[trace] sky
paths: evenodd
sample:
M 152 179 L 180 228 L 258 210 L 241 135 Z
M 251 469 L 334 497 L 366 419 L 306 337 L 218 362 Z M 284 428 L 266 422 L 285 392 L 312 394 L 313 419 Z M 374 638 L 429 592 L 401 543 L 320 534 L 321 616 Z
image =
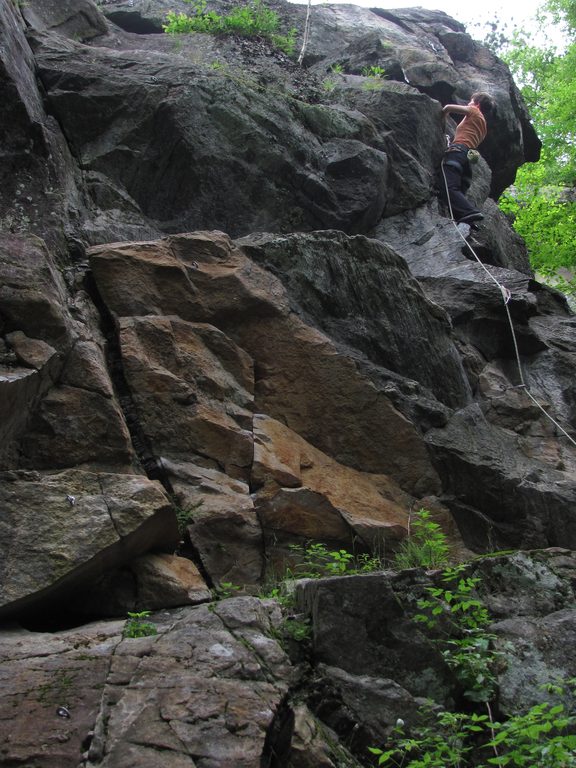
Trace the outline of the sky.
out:
M 400 0 L 327 0 L 328 4 L 336 2 L 348 2 L 355 5 L 367 7 L 378 7 L 390 9 L 413 7 L 420 7 L 432 10 L 440 10 L 466 25 L 468 33 L 476 39 L 484 37 L 477 27 L 473 26 L 475 22 L 484 23 L 493 20 L 495 16 L 510 27 L 517 26 L 526 29 L 533 29 L 536 36 L 538 32 L 538 25 L 533 21 L 538 8 L 543 0 L 482 0 L 474 3 L 461 0 L 422 0 L 412 3 Z M 312 0 L 313 5 L 319 4 L 323 0 Z M 300 3 L 307 0 L 295 0 Z
M 384 0 L 356 0 L 354 4 L 369 7 L 395 8 L 408 7 L 421 7 L 432 10 L 440 10 L 467 25 L 476 21 L 491 20 L 496 16 L 506 23 L 512 21 L 519 24 L 534 17 L 538 7 L 541 3 L 540 0 L 508 0 L 504 2 L 500 0 L 481 0 L 481 2 L 471 3 L 462 2 L 462 0 L 422 0 L 413 3 Z

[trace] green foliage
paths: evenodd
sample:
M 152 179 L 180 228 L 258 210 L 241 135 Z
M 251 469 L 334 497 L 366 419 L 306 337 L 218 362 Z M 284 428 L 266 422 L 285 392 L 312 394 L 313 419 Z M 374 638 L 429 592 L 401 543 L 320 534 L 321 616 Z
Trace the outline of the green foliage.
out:
M 444 570 L 441 580 L 444 586 L 427 588 L 428 598 L 420 599 L 417 604 L 422 613 L 415 615 L 414 620 L 423 624 L 429 629 L 440 627 L 442 621 L 444 626 L 443 637 L 434 641 L 441 646 L 441 653 L 448 666 L 452 669 L 463 688 L 465 697 L 472 701 L 487 702 L 491 700 L 494 694 L 496 682 L 493 668 L 498 654 L 490 647 L 495 636 L 487 632 L 487 628 L 491 621 L 488 611 L 478 595 L 478 588 L 481 581 L 480 577 L 465 576 L 465 564 Z
M 260 0 L 252 0 L 247 4 L 233 7 L 227 15 L 221 15 L 212 10 L 208 10 L 206 0 L 186 0 L 192 7 L 192 13 L 178 13 L 171 11 L 167 13 L 167 23 L 163 25 L 164 32 L 170 34 L 204 33 L 213 35 L 234 34 L 244 36 L 260 36 L 268 39 L 276 46 L 289 55 L 293 53 L 295 45 L 297 31 L 293 28 L 285 35 L 279 34 L 280 21 L 277 13 L 263 4 Z
M 155 635 L 157 634 L 157 627 L 152 623 L 144 620 L 152 613 L 149 611 L 143 611 L 139 612 L 128 612 L 127 616 L 128 616 L 123 632 L 123 638 L 137 638 Z
M 363 82 L 362 87 L 363 90 L 377 90 L 383 88 L 383 81 L 386 77 L 386 72 L 381 66 L 367 66 L 362 69 L 362 75 L 368 79 Z
M 576 43 L 572 43 L 564 53 L 559 54 L 552 48 L 543 49 L 532 46 L 523 32 L 516 31 L 504 56 L 520 86 L 538 134 L 542 140 L 544 147 L 540 162 L 535 166 L 528 166 L 518 180 L 524 185 L 528 183 L 539 187 L 547 185 L 572 185 L 576 180 L 576 116 L 573 109 L 573 82 L 576 71 Z
M 300 560 L 294 568 L 294 576 L 298 578 L 319 578 L 323 576 L 340 575 L 344 574 L 353 561 L 353 555 L 345 550 L 339 550 L 329 551 L 323 543 L 317 542 L 310 542 L 305 545 L 290 545 L 291 550 L 300 556 Z
M 564 705 L 546 702 L 532 706 L 526 713 L 513 716 L 505 722 L 492 722 L 488 715 L 473 713 L 454 713 L 443 711 L 432 713 L 430 709 L 420 714 L 432 716 L 433 724 L 414 729 L 412 736 L 406 736 L 400 727 L 394 731 L 387 749 L 370 748 L 370 752 L 378 759 L 376 764 L 388 768 L 487 768 L 491 766 L 507 766 L 511 768 L 573 768 L 576 764 L 576 736 L 573 732 L 576 725 L 576 715 L 566 711 Z M 489 757 L 482 757 L 488 750 L 493 754 Z
M 169 10 L 167 17 L 167 23 L 163 25 L 164 31 L 169 34 L 184 34 L 196 32 L 211 34 L 224 34 L 223 18 L 214 11 L 207 11 L 207 0 L 197 0 L 197 2 L 191 3 L 193 5 L 192 14 L 187 14 L 182 12 L 178 13 Z
M 565 25 L 568 32 L 572 34 L 576 32 L 576 2 L 573 0 L 549 0 L 546 4 L 547 10 L 551 13 L 555 23 L 560 23 Z
M 285 582 L 278 584 L 277 583 L 271 586 L 264 586 L 260 592 L 259 596 L 263 599 L 273 599 L 277 601 L 282 608 L 290 609 L 294 607 L 295 601 L 293 592 L 286 589 Z
M 375 555 L 362 554 L 355 556 L 355 573 L 367 573 L 382 570 L 383 568 L 383 563 L 381 558 Z
M 344 68 L 342 64 L 335 63 L 331 65 L 330 70 L 331 74 L 322 81 L 322 87 L 324 91 L 331 92 L 335 89 L 340 75 L 344 74 Z
M 555 24 L 559 25 L 565 30 L 566 34 L 573 37 L 576 33 L 576 4 L 575 0 L 548 0 L 545 4 L 545 9 L 550 13 Z
M 202 500 L 184 508 L 177 505 L 174 507 L 177 520 L 179 533 L 182 537 L 186 532 L 187 527 L 193 520 L 195 511 L 199 509 L 202 506 L 203 502 Z
M 415 567 L 436 568 L 441 567 L 447 564 L 449 559 L 449 547 L 440 525 L 433 521 L 430 512 L 424 509 L 420 509 L 411 523 L 407 538 L 403 541 L 394 559 L 395 568 L 402 569 Z
M 233 582 L 223 581 L 213 590 L 215 599 L 220 600 L 229 598 L 242 589 L 240 586 L 234 584 Z
M 568 40 L 565 50 L 560 51 L 551 45 L 540 47 L 532 44 L 529 33 L 516 29 L 509 39 L 499 41 L 497 53 L 508 63 L 526 102 L 537 132 L 544 144 L 539 163 L 525 165 L 518 170 L 514 186 L 501 199 L 500 206 L 513 220 L 514 228 L 526 241 L 532 265 L 545 279 L 556 274 L 558 267 L 572 267 L 576 265 L 576 203 L 566 197 L 566 191 L 576 186 L 576 115 L 573 84 L 576 76 L 576 3 L 572 0 L 549 0 L 543 5 L 539 19 L 542 26 L 557 24 L 565 30 Z M 573 294 L 576 286 L 559 282 L 556 286 Z
M 553 704 L 546 702 L 534 706 L 525 714 L 516 716 L 503 723 L 497 722 L 492 724 L 493 737 L 485 746 L 501 753 L 487 760 L 489 766 L 508 766 L 512 768 L 565 768 L 576 765 L 576 736 L 573 731 L 576 724 L 576 715 L 567 712 L 563 704 Z
M 571 706 L 568 711 L 559 699 L 567 697 L 562 685 L 548 685 L 547 690 L 558 702 L 546 702 L 534 705 L 526 712 L 515 715 L 502 722 L 493 720 L 489 703 L 496 697 L 496 680 L 493 670 L 497 655 L 490 647 L 494 638 L 488 631 L 491 618 L 479 595 L 481 580 L 476 576 L 467 576 L 467 565 L 460 565 L 443 571 L 440 586 L 427 588 L 428 597 L 418 600 L 418 607 L 423 613 L 415 615 L 415 620 L 436 634 L 429 641 L 440 646 L 444 659 L 464 688 L 464 695 L 474 704 L 483 704 L 486 711 L 480 713 L 467 709 L 463 712 L 448 712 L 430 703 L 419 710 L 418 721 L 424 724 L 415 726 L 408 735 L 404 731 L 404 723 L 399 721 L 384 749 L 369 748 L 378 765 L 387 768 L 489 768 L 493 766 L 507 766 L 511 768 L 576 768 L 576 715 Z M 570 696 L 573 701 L 576 680 L 569 680 Z
M 377 765 L 398 768 L 460 768 L 468 763 L 464 761 L 473 748 L 475 737 L 485 729 L 488 716 L 444 711 L 433 713 L 431 707 L 423 709 L 422 714 L 432 715 L 434 725 L 418 728 L 411 737 L 405 735 L 401 727 L 393 732 L 391 748 L 384 750 L 370 747 L 369 751 L 378 758 Z
M 296 642 L 303 643 L 310 641 L 312 632 L 310 620 L 309 618 L 303 618 L 289 617 L 282 623 L 282 631 L 289 637 Z
M 319 542 L 310 542 L 304 545 L 290 545 L 290 549 L 296 554 L 298 561 L 288 575 L 293 578 L 319 578 L 327 576 L 349 575 L 374 571 L 382 568 L 382 564 L 379 558 L 366 555 L 356 556 L 344 549 L 334 550 L 328 550 L 324 544 Z
M 330 77 L 326 78 L 322 81 L 322 87 L 324 91 L 330 92 L 334 90 L 336 86 L 336 80 Z
M 513 219 L 515 229 L 525 240 L 531 256 L 532 267 L 546 276 L 553 276 L 559 267 L 576 267 L 576 203 L 563 201 L 560 196 L 562 191 L 528 184 L 519 177 L 518 185 L 515 190 L 503 196 L 500 202 L 501 209 Z M 525 173 L 524 178 L 530 175 Z
M 362 75 L 366 77 L 381 79 L 386 77 L 386 73 L 385 69 L 379 66 L 367 66 L 362 69 Z
M 277 33 L 279 25 L 279 18 L 276 12 L 262 4 L 260 0 L 254 0 L 247 5 L 239 6 L 234 7 L 227 16 L 224 17 L 224 22 L 226 29 L 240 35 L 251 36 L 255 36 L 259 35 L 270 38 Z

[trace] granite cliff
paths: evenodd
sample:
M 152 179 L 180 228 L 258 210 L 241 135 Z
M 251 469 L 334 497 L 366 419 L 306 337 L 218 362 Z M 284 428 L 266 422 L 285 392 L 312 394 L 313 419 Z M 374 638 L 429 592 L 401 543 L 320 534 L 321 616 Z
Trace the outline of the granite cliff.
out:
M 523 244 L 495 203 L 522 163 L 537 160 L 541 146 L 507 67 L 446 14 L 418 9 L 391 11 L 342 5 L 314 6 L 310 39 L 302 67 L 262 39 L 194 35 L 176 38 L 161 33 L 167 10 L 187 10 L 182 0 L 29 0 L 21 4 L 5 0 L 0 7 L 0 138 L 0 618 L 4 623 L 0 643 L 8 695 L 1 707 L 0 759 L 5 766 L 223 766 L 352 766 L 423 693 L 418 645 L 397 656 L 396 643 L 410 645 L 400 614 L 383 614 L 399 631 L 354 632 L 384 609 L 400 577 L 419 590 L 429 575 L 373 575 L 302 587 L 301 608 L 314 616 L 313 673 L 278 642 L 284 627 L 278 604 L 255 595 L 290 563 L 294 545 L 314 541 L 368 555 L 392 553 L 405 536 L 413 511 L 431 509 L 460 555 L 515 549 L 521 553 L 484 565 L 503 638 L 523 637 L 542 680 L 559 663 L 572 631 L 575 524 L 576 322 L 563 297 L 534 280 Z M 438 169 L 445 141 L 441 107 L 481 89 L 494 93 L 497 107 L 470 192 L 486 216 L 477 233 L 453 226 L 438 200 Z M 152 610 L 160 634 L 137 640 L 121 639 L 125 612 Z M 305 7 L 274 1 L 284 29 L 304 29 Z M 498 572 L 518 591 L 506 614 Z M 520 687 L 520 662 L 511 658 L 505 686 Z M 529 646 L 542 624 L 552 637 L 546 649 Z M 442 669 L 433 675 L 440 700 L 451 698 Z M 232 583 L 247 594 L 212 604 Z M 506 304 L 497 283 L 511 291 Z

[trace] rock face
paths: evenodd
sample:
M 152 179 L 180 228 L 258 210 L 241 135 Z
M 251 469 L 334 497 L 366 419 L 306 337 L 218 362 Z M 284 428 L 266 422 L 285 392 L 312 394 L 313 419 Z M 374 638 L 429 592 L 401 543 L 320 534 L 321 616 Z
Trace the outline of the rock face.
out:
M 185 547 L 210 585 L 225 581 L 257 586 L 272 568 L 281 568 L 290 544 L 314 537 L 367 551 L 402 538 L 410 508 L 421 504 L 455 516 L 468 547 L 571 545 L 574 452 L 538 407 L 541 402 L 568 430 L 574 422 L 573 319 L 559 297 L 533 282 L 524 249 L 491 200 L 522 161 L 536 158 L 538 143 L 508 71 L 446 15 L 415 10 L 379 13 L 341 6 L 316 8 L 304 70 L 262 41 L 194 35 L 177 40 L 160 33 L 165 3 L 71 2 L 58 5 L 36 0 L 19 9 L 5 6 L 2 13 L 3 61 L 17 131 L 41 135 L 44 159 L 26 178 L 47 188 L 39 169 L 51 174 L 63 203 L 51 212 L 28 200 L 37 218 L 10 224 L 1 241 L 2 375 L 1 469 L 36 473 L 39 495 L 52 472 L 83 471 L 87 479 L 110 472 L 127 484 L 146 473 L 179 518 Z M 487 213 L 477 247 L 491 271 L 471 259 L 464 237 L 438 213 L 434 187 L 443 141 L 440 103 L 469 96 L 473 83 L 494 91 L 499 107 L 470 193 Z M 131 585 L 138 581 L 126 557 L 119 560 L 117 606 L 139 604 Z M 302 19 L 301 7 L 276 5 L 284 29 Z M 36 66 L 55 125 L 29 81 Z M 172 555 L 175 549 L 174 523 L 156 547 Z M 510 311 L 522 364 L 518 367 L 506 311 Z M 505 309 L 497 282 L 507 283 L 513 296 Z M 386 72 L 386 78 L 363 76 L 366 66 Z M 518 383 L 535 384 L 535 399 L 530 399 Z M 24 151 L 31 161 L 42 156 L 36 144 Z M 15 149 L 11 156 L 19 174 L 25 165 Z M 494 146 L 509 146 L 504 165 Z M 134 235 L 146 241 L 107 244 Z M 203 226 L 201 232 L 159 235 Z M 79 258 L 90 243 L 89 264 Z
M 312 542 L 364 556 L 389 555 L 406 535 L 413 510 L 426 507 L 443 524 L 455 552 L 576 545 L 575 320 L 562 296 L 534 281 L 525 248 L 495 204 L 522 162 L 537 160 L 540 144 L 507 68 L 441 12 L 368 10 L 347 6 L 314 5 L 310 39 L 302 68 L 263 38 L 164 35 L 161 27 L 168 10 L 190 10 L 184 0 L 8 1 L 0 6 L 0 137 L 3 149 L 0 183 L 0 611 L 8 697 L 0 718 L 0 762 L 62 768 L 143 766 L 331 768 L 365 763 L 365 747 L 383 740 L 395 711 L 410 712 L 429 688 L 447 702 L 452 684 L 393 605 L 398 584 L 421 590 L 433 576 L 372 576 L 309 587 L 302 604 L 314 604 L 314 679 L 306 679 L 296 651 L 293 666 L 277 641 L 294 651 L 294 633 L 306 636 L 307 624 L 296 615 L 285 626 L 273 604 L 254 595 L 298 563 L 297 553 Z M 537 572 L 560 595 L 553 615 L 539 609 L 498 613 L 506 597 L 494 590 L 495 634 L 515 638 L 545 680 L 562 655 L 572 634 L 571 554 L 520 555 L 501 565 L 519 594 L 526 573 Z M 486 217 L 477 234 L 453 225 L 438 202 L 438 170 L 445 142 L 441 104 L 466 100 L 478 87 L 493 92 L 498 106 L 469 192 Z M 123 640 L 117 617 L 154 611 L 158 636 Z M 516 660 L 510 660 L 502 711 L 533 696 Z M 284 33 L 295 26 L 300 44 L 306 8 L 274 0 Z M 336 609 L 350 633 L 334 651 Z M 241 587 L 248 596 L 204 605 Z M 532 641 L 543 631 L 554 637 L 546 646 Z M 307 692 L 298 706 L 291 696 L 297 687 Z M 357 733 L 349 750 L 337 740 Z
M 2 509 L 0 550 L 2 566 L 2 588 L 0 594 L 0 615 L 20 610 L 30 601 L 36 602 L 48 594 L 53 601 L 74 580 L 76 589 L 80 578 L 85 582 L 106 569 L 155 547 L 175 545 L 177 532 L 172 512 L 162 491 L 145 477 L 113 474 L 92 474 L 71 470 L 56 474 L 43 475 L 35 472 L 8 472 L 0 474 L 0 502 Z
M 123 622 L 102 622 L 54 635 L 14 630 L 4 632 L 0 642 L 3 696 L 2 723 L 12 722 L 2 734 L 2 759 L 7 766 L 24 760 L 39 766 L 125 766 L 132 765 L 188 767 L 218 765 L 256 767 L 275 745 L 267 736 L 290 686 L 295 683 L 298 674 L 277 642 L 269 635 L 280 619 L 279 610 L 256 599 L 242 598 L 217 605 L 213 612 L 205 606 L 158 614 L 154 622 L 157 635 L 122 639 Z
M 518 164 L 538 157 L 539 144 L 519 95 L 504 64 L 466 35 L 462 26 L 444 14 L 419 10 L 373 11 L 341 5 L 314 7 L 305 71 L 266 44 L 198 35 L 176 39 L 159 33 L 168 10 L 190 10 L 186 3 L 108 1 L 97 6 L 89 0 L 68 0 L 63 5 L 34 0 L 17 12 L 10 4 L 4 6 L 0 29 L 7 53 L 4 65 L 12 112 L 4 111 L 14 174 L 6 167 L 4 223 L 12 231 L 32 230 L 60 245 L 62 227 L 73 244 L 143 239 L 163 233 L 218 228 L 235 237 L 253 232 L 337 228 L 351 233 L 368 231 L 382 217 L 414 208 L 430 199 L 443 146 L 440 103 L 466 98 L 479 86 L 494 92 L 499 110 L 482 151 L 493 171 L 492 192 L 496 197 L 513 179 Z M 303 27 L 304 8 L 276 3 L 284 30 Z M 37 89 L 29 83 L 36 66 L 53 118 L 45 118 Z M 366 67 L 375 67 L 386 76 L 377 80 L 360 75 Z M 38 137 L 27 147 L 32 132 Z M 52 196 L 41 200 L 41 190 Z
M 138 413 L 139 427 L 167 486 L 172 488 L 182 508 L 192 508 L 189 531 L 211 577 L 242 583 L 257 583 L 264 571 L 262 534 L 274 531 L 303 539 L 320 536 L 349 546 L 354 538 L 369 549 L 379 535 L 401 537 L 412 495 L 435 495 L 440 485 L 421 436 L 407 415 L 415 404 L 398 392 L 397 402 L 386 394 L 385 381 L 396 381 L 401 370 L 417 364 L 402 360 L 392 322 L 402 316 L 405 326 L 415 323 L 420 342 L 437 348 L 438 368 L 421 372 L 424 383 L 435 387 L 444 397 L 466 401 L 470 390 L 451 341 L 446 318 L 430 305 L 404 266 L 380 243 L 329 233 L 295 236 L 284 252 L 296 282 L 290 294 L 276 276 L 248 257 L 248 252 L 266 264 L 286 238 L 244 242 L 241 248 L 222 235 L 207 233 L 173 237 L 155 243 L 94 247 L 89 260 L 99 294 L 116 323 L 125 380 Z M 367 371 L 360 370 L 334 337 L 310 322 L 308 306 L 295 297 L 311 288 L 309 273 L 325 274 L 325 300 L 333 302 L 336 318 L 341 312 L 347 283 L 355 278 L 358 292 L 357 322 L 361 320 L 362 289 L 368 297 L 380 268 L 394 269 L 396 288 L 405 287 L 401 316 L 389 301 L 378 310 L 380 326 L 374 329 L 373 354 L 380 366 L 366 360 Z M 443 405 L 427 406 L 432 395 L 414 380 L 411 397 L 432 420 L 443 412 Z M 339 405 L 339 423 L 329 426 L 325 411 L 327 396 Z M 331 296 L 327 276 L 339 269 L 343 276 L 339 295 Z M 388 329 L 391 371 L 382 365 L 385 345 L 376 336 Z M 348 322 L 342 325 L 343 338 L 351 334 L 355 321 L 351 307 Z M 339 488 L 351 481 L 364 489 L 355 495 Z M 361 261 L 350 276 L 344 259 L 354 262 L 356 253 Z M 375 455 L 370 445 L 382 439 L 387 448 Z
M 316 680 L 310 696 L 317 714 L 349 743 L 352 735 L 359 754 L 375 743 L 384 744 L 399 717 L 410 727 L 417 721 L 419 708 L 427 699 L 444 706 L 462 698 L 462 692 L 451 670 L 420 624 L 413 622 L 416 599 L 427 596 L 426 589 L 435 586 L 445 587 L 441 572 L 410 571 L 305 581 L 298 585 L 298 600 L 304 610 L 311 612 Z M 572 648 L 576 615 L 573 585 L 575 561 L 572 552 L 556 549 L 480 559 L 469 565 L 466 574 L 480 579 L 478 594 L 494 622 L 486 630 L 495 635 L 495 649 L 499 655 L 499 663 L 495 668 L 498 691 L 498 718 L 520 713 L 549 698 L 542 687 L 549 683 L 567 680 L 574 672 L 576 661 Z
M 299 768 L 370 765 L 366 747 L 383 744 L 400 716 L 410 728 L 425 697 L 441 704 L 461 694 L 439 651 L 411 619 L 416 598 L 439 581 L 440 573 L 412 570 L 300 582 L 297 594 L 302 607 L 311 611 L 312 644 L 307 665 L 292 662 L 281 642 L 287 625 L 275 601 L 242 596 L 207 605 L 160 611 L 147 619 L 155 634 L 134 638 L 121 621 L 101 621 L 55 633 L 6 628 L 0 636 L 0 680 L 2 684 L 0 743 L 3 764 L 48 767 L 118 768 L 136 764 L 157 768 L 257 767 L 264 765 L 283 765 Z M 573 641 L 576 613 L 573 587 L 576 562 L 573 552 L 557 549 L 476 560 L 470 572 L 482 578 L 481 595 L 494 620 L 488 631 L 494 634 L 500 657 L 498 677 L 499 694 L 497 718 L 519 712 L 542 700 L 542 685 L 573 676 L 576 670 Z

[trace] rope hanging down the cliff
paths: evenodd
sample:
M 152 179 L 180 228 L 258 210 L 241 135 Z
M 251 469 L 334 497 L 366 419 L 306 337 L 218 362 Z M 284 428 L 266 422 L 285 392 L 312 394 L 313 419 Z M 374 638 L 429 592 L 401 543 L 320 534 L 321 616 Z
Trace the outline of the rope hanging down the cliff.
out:
M 448 190 L 448 185 L 443 165 L 442 166 L 442 174 L 445 186 L 451 221 L 459 235 L 478 263 L 498 288 L 501 294 L 505 308 L 511 332 L 519 375 L 520 383 L 517 388 L 522 388 L 531 400 L 554 425 L 572 444 L 576 446 L 576 441 L 546 410 L 536 399 L 530 392 L 524 376 L 515 330 L 509 308 L 509 303 L 512 297 L 511 291 L 497 280 L 487 267 L 481 260 L 473 248 L 459 228 L 457 223 L 454 218 Z
M 303 38 L 303 42 L 302 46 L 297 62 L 300 67 L 302 64 L 303 60 L 308 43 L 309 39 L 311 22 L 311 0 L 308 0 L 307 11 Z

